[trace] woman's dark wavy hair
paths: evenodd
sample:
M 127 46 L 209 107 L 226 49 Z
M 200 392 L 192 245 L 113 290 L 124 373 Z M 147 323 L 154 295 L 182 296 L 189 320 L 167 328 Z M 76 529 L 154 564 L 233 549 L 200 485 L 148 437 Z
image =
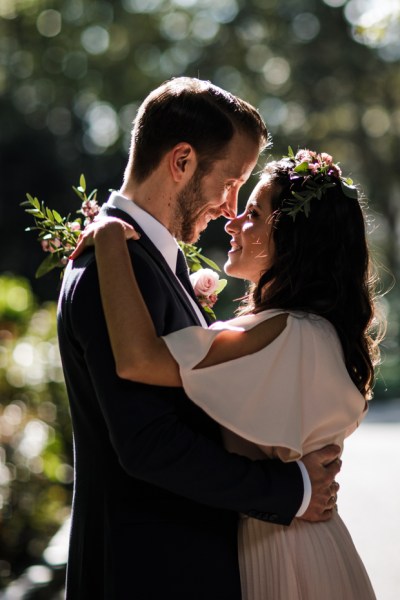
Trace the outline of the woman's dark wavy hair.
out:
M 366 238 L 366 225 L 359 199 L 350 198 L 343 194 L 339 178 L 336 185 L 325 190 L 320 199 L 312 198 L 308 217 L 303 213 L 297 213 L 295 220 L 284 211 L 285 201 L 293 197 L 291 191 L 300 192 L 305 178 L 290 180 L 295 163 L 288 158 L 267 164 L 261 176 L 269 179 L 276 191 L 272 199 L 272 232 L 275 249 L 273 266 L 263 273 L 258 283 L 251 287 L 245 312 L 259 312 L 266 309 L 277 308 L 306 311 L 326 318 L 335 327 L 342 345 L 346 367 L 354 383 L 365 397 L 371 398 L 374 379 L 374 368 L 379 359 L 378 338 L 382 337 L 383 327 L 373 335 L 372 326 L 376 319 L 374 302 L 376 279 L 373 274 Z

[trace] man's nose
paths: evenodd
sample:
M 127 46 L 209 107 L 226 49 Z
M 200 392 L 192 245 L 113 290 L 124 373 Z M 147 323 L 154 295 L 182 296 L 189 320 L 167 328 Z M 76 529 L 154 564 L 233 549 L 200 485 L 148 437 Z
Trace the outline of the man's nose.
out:
M 229 195 L 225 202 L 221 205 L 221 213 L 225 218 L 230 219 L 234 219 L 237 213 L 238 191 L 236 190 L 232 190 Z

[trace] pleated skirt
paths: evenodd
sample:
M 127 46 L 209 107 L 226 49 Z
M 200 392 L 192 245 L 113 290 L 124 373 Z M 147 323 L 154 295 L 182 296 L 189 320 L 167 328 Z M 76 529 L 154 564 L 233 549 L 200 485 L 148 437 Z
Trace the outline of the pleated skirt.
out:
M 243 600 L 376 600 L 375 595 L 367 573 L 346 527 L 336 511 L 330 521 L 321 523 L 310 523 L 296 518 L 289 527 L 275 525 L 251 518 L 242 517 L 239 527 L 239 558 Z

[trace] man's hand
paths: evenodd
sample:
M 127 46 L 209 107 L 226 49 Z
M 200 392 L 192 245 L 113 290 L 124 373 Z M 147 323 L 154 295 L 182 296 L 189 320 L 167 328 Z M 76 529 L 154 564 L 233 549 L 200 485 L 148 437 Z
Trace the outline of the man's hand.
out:
M 312 452 L 305 456 L 301 459 L 307 470 L 311 481 L 312 491 L 311 501 L 306 511 L 300 518 L 309 521 L 326 521 L 330 519 L 332 515 L 332 510 L 336 507 L 337 493 L 339 489 L 339 484 L 333 480 L 339 472 L 342 464 L 339 458 L 340 448 L 335 445 L 329 445 L 317 451 Z

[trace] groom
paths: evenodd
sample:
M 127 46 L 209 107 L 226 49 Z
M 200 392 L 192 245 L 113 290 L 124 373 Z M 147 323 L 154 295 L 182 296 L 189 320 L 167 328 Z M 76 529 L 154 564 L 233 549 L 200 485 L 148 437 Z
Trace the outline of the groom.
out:
M 241 598 L 236 545 L 237 513 L 243 513 L 269 522 L 289 524 L 295 515 L 311 520 L 326 520 L 330 515 L 337 487 L 333 480 L 340 466 L 334 446 L 306 456 L 302 464 L 263 460 L 254 462 L 223 450 L 219 427 L 187 398 L 182 389 L 140 385 L 117 378 L 101 304 L 94 253 L 90 249 L 69 265 L 64 278 L 58 313 L 59 339 L 74 428 L 75 474 L 72 527 L 67 579 L 67 599 L 150 600 L 237 600 Z M 208 82 L 179 77 L 162 85 L 147 97 L 137 113 L 129 159 L 121 192 L 112 194 L 103 212 L 126 220 L 141 233 L 141 241 L 128 243 L 134 261 L 135 273 L 159 335 L 200 323 L 207 324 L 187 282 L 187 273 L 178 271 L 182 257 L 174 238 L 194 242 L 211 219 L 235 216 L 239 188 L 248 179 L 267 140 L 267 131 L 257 111 L 248 104 Z

